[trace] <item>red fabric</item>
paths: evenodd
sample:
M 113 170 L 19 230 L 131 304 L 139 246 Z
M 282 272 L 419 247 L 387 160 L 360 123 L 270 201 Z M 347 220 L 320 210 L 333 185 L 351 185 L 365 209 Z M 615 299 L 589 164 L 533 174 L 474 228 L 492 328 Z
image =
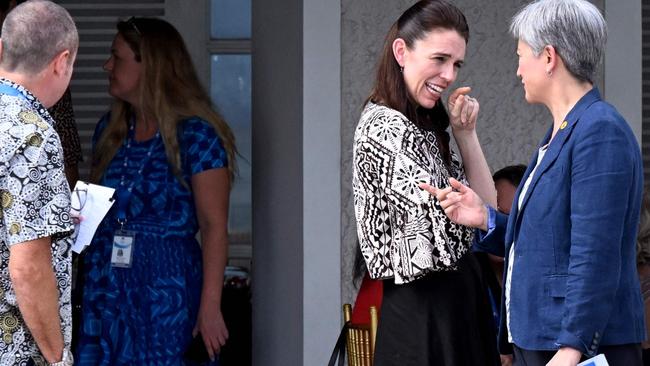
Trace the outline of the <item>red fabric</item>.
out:
M 370 316 L 369 309 L 372 305 L 376 306 L 379 315 L 383 294 L 383 284 L 381 280 L 372 280 L 367 272 L 364 277 L 352 311 L 351 320 L 352 324 L 366 324 L 370 323 Z

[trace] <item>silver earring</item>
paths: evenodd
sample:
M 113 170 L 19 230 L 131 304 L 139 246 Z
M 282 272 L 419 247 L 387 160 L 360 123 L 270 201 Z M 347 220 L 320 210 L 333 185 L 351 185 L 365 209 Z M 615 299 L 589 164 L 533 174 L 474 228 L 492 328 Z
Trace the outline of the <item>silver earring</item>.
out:
M 400 66 L 400 73 L 403 73 L 404 67 L 402 66 Z

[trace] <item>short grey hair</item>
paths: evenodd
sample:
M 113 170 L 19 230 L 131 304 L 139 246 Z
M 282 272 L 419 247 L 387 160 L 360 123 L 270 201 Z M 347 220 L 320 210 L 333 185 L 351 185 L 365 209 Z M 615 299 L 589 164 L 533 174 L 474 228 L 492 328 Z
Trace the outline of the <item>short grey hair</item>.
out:
M 76 55 L 79 43 L 79 37 L 74 21 L 68 12 L 61 6 L 46 0 L 31 0 L 17 6 L 7 16 L 2 26 L 2 52 L 0 62 L 0 66 L 6 70 L 12 72 L 39 73 L 60 53 L 68 49 L 72 56 Z M 70 63 L 75 58 L 70 57 Z
M 600 11 L 592 4 L 585 0 L 539 0 L 527 5 L 513 17 L 510 27 L 511 34 L 516 38 L 528 44 L 538 57 L 546 45 L 552 45 L 563 61 L 569 72 L 580 81 L 594 82 L 596 72 L 600 64 L 607 37 L 607 25 Z

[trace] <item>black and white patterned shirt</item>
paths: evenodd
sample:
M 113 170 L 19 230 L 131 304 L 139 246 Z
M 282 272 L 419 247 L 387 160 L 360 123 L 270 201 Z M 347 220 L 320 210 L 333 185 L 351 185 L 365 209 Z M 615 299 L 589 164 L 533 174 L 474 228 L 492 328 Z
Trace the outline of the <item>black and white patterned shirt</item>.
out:
M 27 365 L 31 360 L 37 365 L 46 364 L 19 311 L 8 268 L 9 248 L 14 245 L 44 237 L 52 237 L 52 265 L 60 293 L 59 310 L 65 345 L 69 347 L 71 339 L 71 260 L 70 251 L 72 240 L 69 235 L 73 229 L 70 214 L 70 193 L 63 168 L 61 143 L 53 127 L 53 122 L 46 110 L 36 98 L 21 86 L 4 79 L 0 81 L 0 148 L 0 245 L 0 365 Z
M 394 277 L 395 283 L 407 283 L 429 272 L 453 269 L 462 255 L 468 251 L 473 237 L 473 231 L 469 228 L 451 222 L 435 199 L 418 187 L 418 183 L 427 183 L 440 187 L 447 187 L 449 176 L 467 184 L 461 164 L 456 155 L 452 153 L 451 172 L 444 163 L 436 142 L 436 133 L 419 128 L 398 111 L 370 102 L 364 110 L 354 136 L 353 179 L 354 201 L 358 235 L 362 252 L 372 279 Z

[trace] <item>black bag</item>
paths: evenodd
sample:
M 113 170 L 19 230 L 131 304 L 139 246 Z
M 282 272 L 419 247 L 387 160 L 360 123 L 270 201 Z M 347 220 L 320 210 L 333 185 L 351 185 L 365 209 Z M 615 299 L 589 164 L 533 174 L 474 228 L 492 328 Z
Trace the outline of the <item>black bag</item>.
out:
M 335 366 L 337 360 L 338 358 L 338 366 L 343 366 L 345 358 L 346 352 L 346 341 L 348 330 L 349 322 L 346 322 L 343 326 L 336 343 L 329 361 L 328 366 Z

